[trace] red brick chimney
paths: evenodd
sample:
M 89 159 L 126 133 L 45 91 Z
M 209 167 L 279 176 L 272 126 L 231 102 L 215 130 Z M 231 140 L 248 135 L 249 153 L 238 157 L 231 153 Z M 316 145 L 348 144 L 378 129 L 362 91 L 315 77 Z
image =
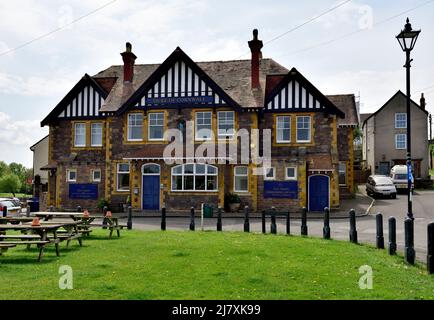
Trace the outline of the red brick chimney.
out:
M 261 48 L 263 47 L 263 42 L 259 40 L 258 39 L 258 30 L 254 28 L 253 33 L 253 40 L 249 41 L 248 44 L 251 51 L 251 85 L 252 89 L 259 89 L 260 87 L 259 76 L 259 63 L 262 58 Z
M 137 58 L 132 52 L 132 47 L 131 43 L 127 42 L 126 45 L 126 51 L 122 53 L 121 54 L 124 64 L 123 71 L 124 69 L 124 82 L 132 82 L 134 73 L 134 67 L 135 59 Z
M 426 104 L 424 96 L 424 93 L 421 94 L 420 103 L 420 107 L 425 110 L 426 108 Z

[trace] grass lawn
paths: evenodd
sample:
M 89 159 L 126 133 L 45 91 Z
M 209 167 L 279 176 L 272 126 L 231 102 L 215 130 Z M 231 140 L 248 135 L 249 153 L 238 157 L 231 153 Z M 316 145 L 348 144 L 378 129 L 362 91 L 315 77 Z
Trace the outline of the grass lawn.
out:
M 15 197 L 19 198 L 23 198 L 25 197 L 27 198 L 31 198 L 32 196 L 31 194 L 15 193 Z M 12 193 L 0 193 L 0 198 L 2 197 L 6 198 L 10 198 L 14 196 L 13 195 Z
M 52 247 L 48 247 L 41 263 L 36 262 L 37 252 L 36 248 L 29 251 L 22 246 L 10 250 L 0 257 L 0 299 L 434 299 L 434 276 L 427 275 L 423 265 L 407 266 L 401 257 L 390 257 L 385 250 L 378 250 L 369 246 L 356 245 L 345 242 L 293 236 L 252 234 L 233 232 L 195 232 L 155 231 L 147 232 L 135 230 L 121 232 L 121 238 L 107 239 L 107 230 L 94 230 L 93 235 L 85 240 L 82 249 L 74 242 L 68 250 L 61 243 L 61 256 L 57 258 Z M 58 286 L 60 265 L 70 265 L 73 271 L 73 290 L 60 290 Z M 360 290 L 358 284 L 360 276 L 358 271 L 363 264 L 373 267 L 373 290 Z

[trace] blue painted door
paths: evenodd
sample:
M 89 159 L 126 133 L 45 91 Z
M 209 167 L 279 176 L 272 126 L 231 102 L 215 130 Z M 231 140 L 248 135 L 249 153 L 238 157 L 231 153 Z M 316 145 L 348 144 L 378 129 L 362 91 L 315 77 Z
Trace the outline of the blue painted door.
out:
M 309 211 L 323 211 L 325 207 L 329 207 L 329 177 L 320 175 L 317 175 L 309 177 Z
M 156 175 L 143 175 L 143 180 L 142 184 L 143 196 L 142 205 L 143 203 L 143 209 L 148 210 L 159 210 L 160 186 L 160 176 Z

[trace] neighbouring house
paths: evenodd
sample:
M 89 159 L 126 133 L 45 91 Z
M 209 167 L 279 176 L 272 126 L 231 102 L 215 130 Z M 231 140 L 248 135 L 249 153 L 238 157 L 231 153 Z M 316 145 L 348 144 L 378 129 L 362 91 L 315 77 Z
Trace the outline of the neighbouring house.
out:
M 30 149 L 33 153 L 33 189 L 33 197 L 39 197 L 42 192 L 47 192 L 48 188 L 48 171 L 40 169 L 49 164 L 48 163 L 49 149 L 49 134 L 43 138 L 30 147 Z
M 326 207 L 339 208 L 341 196 L 354 194 L 352 166 L 353 160 L 353 135 L 358 122 L 353 94 L 325 96 L 295 68 L 289 70 L 272 59 L 261 58 L 262 41 L 258 40 L 256 29 L 250 42 L 251 59 L 242 60 L 195 62 L 178 46 L 162 64 L 135 64 L 136 57 L 129 42 L 122 54 L 123 65 L 114 65 L 92 76 L 85 74 L 42 122 L 40 126 L 49 126 L 49 162 L 43 169 L 50 172 L 47 202 L 61 210 L 75 209 L 77 205 L 91 209 L 96 207 L 100 198 L 105 199 L 114 211 L 129 200 L 134 210 L 158 210 L 163 207 L 176 213 L 206 203 L 224 207 L 226 194 L 235 194 L 255 212 L 271 208 L 299 211 L 305 206 L 311 211 L 321 211 Z M 243 155 L 252 153 L 271 161 L 264 166 L 252 157 L 243 162 Z M 247 142 L 240 133 L 247 133 Z M 270 141 L 270 148 L 263 147 Z
M 362 114 L 360 118 L 364 119 L 362 127 L 363 135 L 363 158 L 368 169 L 370 169 L 372 174 L 376 174 L 389 175 L 391 168 L 395 165 L 402 164 L 406 164 L 407 144 L 407 128 L 406 95 L 399 90 L 379 109 L 374 113 L 367 115 Z M 425 100 L 422 93 L 420 105 L 411 100 L 411 153 L 413 169 L 415 178 L 426 178 L 428 175 L 429 160 L 428 155 L 428 113 L 425 109 Z

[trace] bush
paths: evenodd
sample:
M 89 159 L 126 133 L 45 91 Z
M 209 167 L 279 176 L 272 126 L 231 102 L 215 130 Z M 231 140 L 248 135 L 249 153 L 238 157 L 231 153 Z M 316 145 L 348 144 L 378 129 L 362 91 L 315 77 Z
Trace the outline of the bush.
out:
M 106 205 L 107 207 L 109 206 L 109 202 L 105 199 L 104 198 L 100 198 L 98 201 L 98 207 L 100 210 L 104 210 L 103 209 Z
M 19 192 L 20 188 L 21 188 L 21 184 L 20 180 L 18 176 L 12 173 L 9 173 L 0 178 L 0 192 L 8 193 L 12 193 L 15 198 L 15 193 Z

